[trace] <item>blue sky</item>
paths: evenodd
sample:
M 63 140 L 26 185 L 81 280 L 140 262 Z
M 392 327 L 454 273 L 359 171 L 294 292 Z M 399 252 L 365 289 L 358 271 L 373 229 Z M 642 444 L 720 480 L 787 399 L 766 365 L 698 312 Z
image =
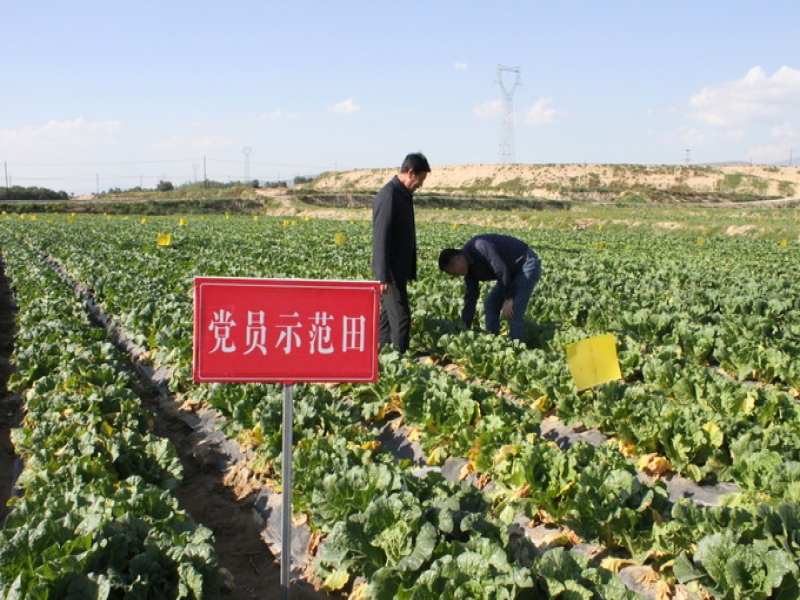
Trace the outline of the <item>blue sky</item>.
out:
M 759 163 L 800 162 L 800 3 L 794 0 L 760 2 L 731 0 L 506 2 L 436 0 L 396 2 L 362 1 L 84 1 L 0 0 L 0 52 L 4 58 L 0 79 L 0 159 L 12 185 L 39 185 L 78 194 L 116 187 L 154 187 L 160 178 L 179 184 L 206 176 L 222 181 L 250 179 L 275 180 L 339 169 L 397 167 L 407 152 L 424 151 L 432 166 L 500 162 L 502 93 L 497 81 L 497 65 L 520 68 L 522 82 L 513 95 L 515 161 L 521 163 L 584 163 L 684 164 L 744 160 Z M 514 79 L 506 72 L 503 83 L 510 89 Z

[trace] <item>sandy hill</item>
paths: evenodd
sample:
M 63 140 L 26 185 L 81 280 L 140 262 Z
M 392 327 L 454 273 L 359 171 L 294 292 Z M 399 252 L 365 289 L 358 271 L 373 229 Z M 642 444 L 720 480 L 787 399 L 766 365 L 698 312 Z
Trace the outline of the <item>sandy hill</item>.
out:
M 762 197 L 790 197 L 800 194 L 800 167 L 739 166 L 606 165 L 596 164 L 509 164 L 505 165 L 477 165 L 443 166 L 434 165 L 422 191 L 452 195 L 487 196 L 517 196 L 556 199 L 574 198 L 576 192 L 599 191 L 615 195 L 634 194 L 646 191 L 704 194 L 739 195 L 752 195 Z M 303 187 L 321 192 L 369 192 L 377 190 L 396 173 L 396 168 L 324 173 Z

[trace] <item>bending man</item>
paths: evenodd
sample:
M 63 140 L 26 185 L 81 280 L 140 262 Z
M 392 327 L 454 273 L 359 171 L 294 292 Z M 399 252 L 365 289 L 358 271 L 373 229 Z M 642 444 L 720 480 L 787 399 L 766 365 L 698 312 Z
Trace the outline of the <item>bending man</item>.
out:
M 537 254 L 524 242 L 511 236 L 496 234 L 483 234 L 471 238 L 461 250 L 450 248 L 442 250 L 439 257 L 439 268 L 450 275 L 465 277 L 465 292 L 462 319 L 467 327 L 471 327 L 480 290 L 478 285 L 483 281 L 497 281 L 484 301 L 486 329 L 495 335 L 499 333 L 501 313 L 509 322 L 509 330 L 511 339 L 522 340 L 524 317 L 530 297 L 541 276 L 541 261 Z

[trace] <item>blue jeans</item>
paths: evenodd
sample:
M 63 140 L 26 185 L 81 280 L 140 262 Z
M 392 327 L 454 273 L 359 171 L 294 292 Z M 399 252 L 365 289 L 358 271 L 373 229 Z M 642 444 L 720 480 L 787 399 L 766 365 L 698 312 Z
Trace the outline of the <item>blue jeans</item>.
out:
M 512 279 L 512 285 L 514 290 L 513 303 L 514 316 L 509 323 L 509 335 L 511 339 L 521 340 L 524 326 L 524 318 L 528 303 L 534 289 L 541 277 L 541 260 L 533 250 L 529 250 L 527 258 L 522 267 Z M 500 316 L 505 297 L 500 287 L 497 283 L 489 293 L 484 302 L 486 330 L 494 334 L 498 334 L 500 327 Z

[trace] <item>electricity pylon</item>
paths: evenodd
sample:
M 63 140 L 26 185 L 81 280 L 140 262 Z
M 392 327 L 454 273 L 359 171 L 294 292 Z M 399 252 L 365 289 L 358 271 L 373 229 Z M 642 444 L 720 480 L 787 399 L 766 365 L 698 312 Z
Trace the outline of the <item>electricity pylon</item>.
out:
M 246 182 L 250 180 L 250 158 L 249 158 L 251 151 L 251 147 L 243 147 L 243 151 L 245 155 L 245 160 L 244 181 Z
M 503 94 L 503 102 L 501 118 L 501 135 L 499 147 L 499 155 L 501 163 L 508 164 L 515 162 L 514 123 L 513 96 L 515 91 L 520 84 L 521 71 L 519 67 L 505 67 L 499 64 L 497 67 L 497 82 L 500 87 Z M 509 89 L 503 82 L 503 72 L 508 72 L 514 74 L 514 84 Z

